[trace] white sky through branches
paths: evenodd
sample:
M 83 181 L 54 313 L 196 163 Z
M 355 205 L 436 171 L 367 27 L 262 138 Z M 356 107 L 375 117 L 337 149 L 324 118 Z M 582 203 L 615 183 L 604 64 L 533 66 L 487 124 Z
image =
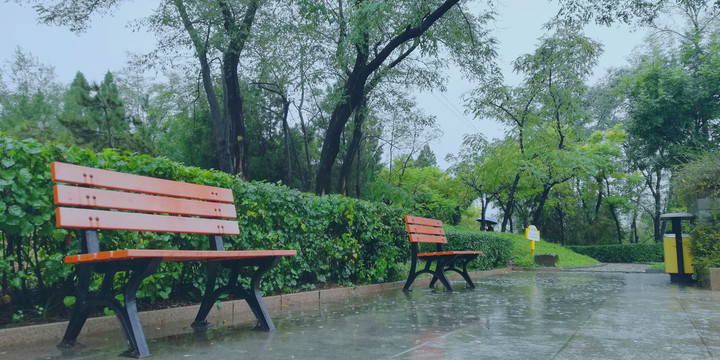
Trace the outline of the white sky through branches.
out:
M 77 35 L 64 28 L 39 24 L 34 10 L 28 5 L 21 6 L 13 2 L 0 2 L 0 33 L 5 34 L 0 40 L 0 66 L 5 66 L 17 48 L 38 58 L 42 64 L 53 66 L 59 82 L 66 85 L 71 82 L 77 71 L 82 71 L 89 81 L 100 82 L 107 71 L 119 72 L 125 65 L 129 53 L 147 53 L 155 48 L 154 36 L 145 32 L 134 32 L 127 26 L 130 20 L 149 15 L 157 6 L 158 0 L 126 1 L 110 16 L 95 19 L 86 33 Z M 491 120 L 477 119 L 465 112 L 462 97 L 472 86 L 456 74 L 452 74 L 447 93 L 417 93 L 417 100 L 426 113 L 435 116 L 444 136 L 429 145 L 437 157 L 439 167 L 445 169 L 448 165 L 444 160 L 446 154 L 458 152 L 464 134 L 479 132 L 489 139 L 503 137 L 503 130 L 499 123 Z M 498 16 L 494 25 L 495 34 L 499 41 L 497 62 L 504 70 L 507 84 L 517 84 L 520 80 L 511 70 L 511 62 L 521 55 L 533 51 L 544 31 L 541 26 L 557 12 L 557 3 L 538 0 L 507 0 L 497 7 Z M 595 72 L 593 82 L 603 76 L 609 68 L 627 65 L 626 59 L 643 38 L 645 31 L 632 32 L 628 26 L 604 27 L 591 26 L 586 29 L 586 35 L 602 43 L 605 51 Z

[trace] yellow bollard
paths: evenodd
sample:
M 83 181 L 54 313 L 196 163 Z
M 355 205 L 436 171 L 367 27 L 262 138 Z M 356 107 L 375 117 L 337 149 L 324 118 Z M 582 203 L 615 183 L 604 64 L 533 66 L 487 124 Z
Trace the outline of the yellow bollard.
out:
M 525 229 L 525 238 L 531 242 L 531 256 L 533 256 L 534 258 L 535 250 L 535 242 L 540 241 L 540 231 L 533 225 L 531 225 Z
M 535 252 L 535 241 L 530 241 L 531 251 L 531 256 L 534 256 Z

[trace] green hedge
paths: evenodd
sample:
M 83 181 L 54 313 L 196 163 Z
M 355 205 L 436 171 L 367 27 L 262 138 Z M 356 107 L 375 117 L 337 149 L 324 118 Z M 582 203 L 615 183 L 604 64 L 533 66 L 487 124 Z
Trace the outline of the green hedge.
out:
M 639 263 L 660 262 L 664 261 L 663 256 L 664 252 L 662 243 L 653 243 L 651 244 L 634 244 L 612 245 L 582 246 L 568 246 L 569 249 L 583 255 L 586 255 L 599 261 L 607 263 Z
M 720 266 L 720 216 L 715 214 L 713 221 L 703 221 L 695 223 L 690 233 L 692 241 L 691 249 L 694 260 L 694 267 L 697 279 L 701 286 L 709 287 L 709 275 L 707 269 L 710 267 L 716 267 Z
M 100 153 L 54 144 L 41 144 L 32 140 L 20 141 L 0 135 L 0 244 L 3 257 L 0 261 L 0 316 L 0 321 L 6 320 L 19 309 L 31 309 L 46 316 L 67 310 L 62 300 L 73 293 L 74 275 L 72 266 L 63 263 L 63 256 L 79 252 L 78 232 L 55 228 L 49 165 L 54 160 L 87 166 L 187 182 L 232 188 L 242 235 L 225 238 L 226 249 L 297 249 L 298 256 L 284 259 L 282 264 L 263 277 L 262 289 L 265 294 L 311 289 L 318 283 L 348 285 L 399 280 L 405 277 L 405 264 L 409 258 L 409 244 L 403 220 L 404 209 L 333 195 L 319 197 L 291 189 L 285 186 L 260 182 L 247 182 L 221 172 L 184 166 L 166 159 L 106 150 Z M 164 263 L 159 271 L 144 281 L 137 298 L 148 300 L 167 299 L 197 301 L 204 287 L 204 273 L 201 265 L 192 263 Z M 101 249 L 117 249 L 142 247 L 165 249 L 208 249 L 208 237 L 195 235 L 103 231 L 100 235 Z M 498 246 L 493 239 L 458 235 L 458 245 L 467 243 L 487 253 L 478 265 L 484 268 L 505 265 L 509 256 L 504 245 Z M 93 286 L 99 287 L 99 277 Z
M 473 269 L 488 269 L 504 267 L 508 265 L 512 257 L 512 240 L 497 236 L 490 232 L 481 232 L 483 231 L 471 232 L 447 231 L 446 235 L 448 239 L 448 243 L 445 249 L 450 250 L 476 250 L 483 251 L 483 254 L 471 263 L 469 267 Z

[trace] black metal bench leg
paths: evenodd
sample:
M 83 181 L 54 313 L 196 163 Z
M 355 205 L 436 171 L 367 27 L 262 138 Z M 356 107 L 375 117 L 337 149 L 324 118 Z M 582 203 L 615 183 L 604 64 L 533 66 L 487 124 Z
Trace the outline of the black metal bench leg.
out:
M 124 332 L 130 349 L 121 355 L 138 358 L 150 356 L 149 351 L 137 310 L 136 295 L 138 288 L 143 280 L 157 271 L 161 263 L 162 258 L 154 258 L 144 261 L 140 261 L 135 265 L 124 291 L 124 303 L 123 316 L 127 319 L 129 327 L 126 328 Z
M 444 270 L 445 272 L 449 271 L 453 271 L 461 275 L 466 282 L 469 288 L 475 288 L 474 284 L 471 279 L 467 270 L 467 267 L 470 262 L 477 257 L 477 255 L 469 257 L 462 257 L 456 261 L 451 261 L 451 262 L 447 263 Z M 462 261 L 462 269 L 458 269 L 456 265 L 457 261 Z
M 82 264 L 78 266 L 78 284 L 76 290 L 76 301 L 73 307 L 73 312 L 62 340 L 58 345 L 58 347 L 68 348 L 75 345 L 77 338 L 89 315 L 89 306 L 88 302 L 90 278 L 91 270 L 90 265 Z
M 452 287 L 450 283 L 446 277 L 444 271 L 445 266 L 447 262 L 448 261 L 440 259 L 437 261 L 435 275 L 440 281 L 443 284 L 447 291 L 453 291 Z
M 257 319 L 257 324 L 256 329 L 266 331 L 274 331 L 275 327 L 270 316 L 262 297 L 259 284 L 262 277 L 265 273 L 278 265 L 281 259 L 280 257 L 273 257 L 263 264 L 260 265 L 253 275 L 251 281 L 250 288 L 246 297 L 245 298 L 247 302 Z
M 216 282 L 219 265 L 217 262 L 209 262 L 207 265 L 207 278 L 206 289 L 199 309 L 195 319 L 191 326 L 196 329 L 203 329 L 212 326 L 206 319 L 208 315 L 219 295 L 216 291 Z M 231 277 L 231 281 L 233 281 Z
M 438 280 L 437 271 L 433 271 L 429 269 L 432 263 L 432 261 L 427 261 L 425 271 L 432 274 L 433 276 L 429 284 L 429 288 L 435 288 L 435 285 Z M 440 262 L 439 258 L 438 260 L 434 260 L 437 262 L 436 266 L 436 270 L 437 270 L 440 263 Z
M 467 267 L 470 262 L 471 261 L 477 257 L 476 255 L 475 257 L 469 258 L 465 261 L 463 265 L 462 272 L 460 272 L 461 276 L 463 277 L 467 284 L 469 288 L 473 289 L 476 287 L 475 286 L 467 271 Z
M 411 290 L 411 286 L 418 274 L 416 272 L 417 263 L 417 259 L 414 255 L 411 260 L 411 269 L 410 267 L 408 278 L 403 288 L 403 291 L 409 291 Z

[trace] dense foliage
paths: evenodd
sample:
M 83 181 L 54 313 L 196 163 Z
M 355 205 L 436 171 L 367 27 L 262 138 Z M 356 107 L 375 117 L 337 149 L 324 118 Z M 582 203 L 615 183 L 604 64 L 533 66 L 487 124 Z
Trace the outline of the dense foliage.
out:
M 663 256 L 664 252 L 662 243 L 654 243 L 650 244 L 635 244 L 613 245 L 581 246 L 569 246 L 568 248 L 579 254 L 586 255 L 602 262 L 609 263 L 641 263 L 660 262 L 664 261 Z
M 30 140 L 20 141 L 0 136 L 0 244 L 3 256 L 0 262 L 0 310 L 4 321 L 21 309 L 30 309 L 44 316 L 62 311 L 64 297 L 72 295 L 74 274 L 71 266 L 63 263 L 64 255 L 79 252 L 79 244 L 77 232 L 55 228 L 49 165 L 53 161 L 63 161 L 82 165 L 187 182 L 232 188 L 242 235 L 225 238 L 226 249 L 297 249 L 298 256 L 287 259 L 263 278 L 262 289 L 265 293 L 289 292 L 312 288 L 317 284 L 337 284 L 346 285 L 392 281 L 403 278 L 403 268 L 409 257 L 409 249 L 402 208 L 368 202 L 338 195 L 317 196 L 291 189 L 285 186 L 259 182 L 247 182 L 221 172 L 184 166 L 166 159 L 132 155 L 111 150 L 94 153 L 88 150 L 52 144 L 46 145 Z M 198 300 L 203 288 L 203 270 L 199 264 L 165 263 L 159 271 L 144 282 L 138 294 L 141 300 Z M 169 249 L 208 249 L 207 237 L 182 234 L 162 234 L 106 231 L 101 233 L 101 249 L 118 249 L 139 247 Z M 483 250 L 487 254 L 476 264 L 480 269 L 507 265 L 510 255 L 507 244 L 484 234 L 453 234 L 457 246 Z
M 720 153 L 710 153 L 682 167 L 677 173 L 675 180 L 675 195 L 679 202 L 698 215 L 702 215 L 696 220 L 691 228 L 690 233 L 692 244 L 691 250 L 694 258 L 694 265 L 698 281 L 705 286 L 708 280 L 707 267 L 720 267 Z M 702 211 L 699 207 L 705 207 Z

